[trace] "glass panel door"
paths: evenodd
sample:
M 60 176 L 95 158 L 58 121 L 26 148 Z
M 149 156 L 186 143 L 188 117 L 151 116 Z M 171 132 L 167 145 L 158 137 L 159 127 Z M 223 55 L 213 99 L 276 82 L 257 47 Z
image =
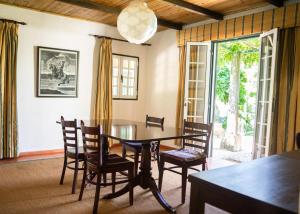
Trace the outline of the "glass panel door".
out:
M 260 56 L 260 63 L 258 79 L 258 85 L 257 106 L 256 121 L 255 126 L 254 149 L 253 156 L 254 154 L 254 159 L 257 158 L 268 156 L 271 132 L 271 128 L 273 99 L 273 93 L 274 77 L 277 52 L 277 29 L 274 29 L 265 33 L 260 36 L 261 41 Z
M 184 110 L 184 119 L 189 120 L 187 121 L 206 123 L 208 122 L 208 102 L 209 84 L 210 64 L 211 42 L 188 42 L 187 45 L 186 73 L 185 80 L 185 87 Z

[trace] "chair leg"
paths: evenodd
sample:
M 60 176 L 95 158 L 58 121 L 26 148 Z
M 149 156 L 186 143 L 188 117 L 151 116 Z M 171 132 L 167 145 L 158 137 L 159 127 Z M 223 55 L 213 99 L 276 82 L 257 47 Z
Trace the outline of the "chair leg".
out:
M 164 166 L 165 162 L 163 158 L 160 158 L 159 165 L 158 170 L 159 168 L 159 179 L 158 188 L 161 193 L 162 186 L 162 183 L 164 170 Z
M 113 172 L 112 175 L 112 193 L 115 193 L 115 186 L 116 176 L 116 172 Z
M 85 186 L 86 177 L 87 175 L 87 171 L 86 164 L 84 164 L 84 169 L 82 181 L 80 193 L 79 197 L 79 201 L 83 200 L 82 199 L 83 194 Z
M 95 197 L 94 201 L 93 214 L 97 214 L 99 200 L 100 192 L 100 186 L 101 178 L 101 174 L 98 174 L 97 177 L 97 181 L 96 188 Z
M 103 173 L 103 180 L 104 186 L 106 186 L 107 180 L 107 174 L 105 173 Z
M 132 186 L 131 182 L 133 178 L 133 171 L 132 167 L 129 171 L 128 169 L 128 172 L 129 186 L 130 184 L 129 189 L 129 198 L 130 206 L 134 205 L 133 204 L 133 184 Z
M 134 175 L 136 176 L 138 174 L 138 170 L 139 158 L 139 153 L 138 152 L 134 152 Z
M 185 202 L 186 191 L 187 175 L 187 169 L 188 168 L 184 167 L 182 169 L 182 201 L 181 199 L 182 203 L 183 205 Z
M 67 158 L 65 154 L 64 159 L 63 169 L 62 172 L 60 182 L 61 186 L 63 184 L 64 180 L 65 173 L 67 164 Z
M 160 148 L 159 150 L 160 146 L 160 142 L 158 140 L 156 147 L 156 152 L 155 150 L 156 155 L 156 159 L 158 167 L 159 169 L 159 163 L 160 155 L 159 157 Z
M 122 145 L 122 157 L 125 158 L 126 158 L 126 150 L 125 145 Z
M 72 194 L 75 194 L 77 181 L 78 169 L 78 159 L 76 159 L 75 162 L 75 167 L 73 181 L 72 190 Z
M 202 171 L 205 171 L 206 169 L 206 163 L 203 163 L 202 166 Z

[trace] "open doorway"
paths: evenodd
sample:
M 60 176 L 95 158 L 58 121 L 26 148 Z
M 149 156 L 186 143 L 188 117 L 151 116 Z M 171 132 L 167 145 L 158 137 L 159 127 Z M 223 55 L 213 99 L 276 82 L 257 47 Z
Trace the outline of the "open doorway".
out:
M 214 94 L 214 98 L 212 107 L 214 128 L 213 139 L 212 156 L 218 158 L 236 162 L 244 162 L 253 159 L 254 138 L 257 103 L 258 82 L 259 58 L 260 40 L 258 36 L 249 38 L 220 42 L 215 43 L 215 75 Z
M 270 136 L 273 134 L 271 129 L 273 117 L 274 84 L 276 65 L 278 35 L 278 29 L 273 29 L 256 37 L 238 39 L 229 41 L 209 42 L 188 42 L 186 52 L 185 92 L 184 93 L 184 119 L 192 122 L 209 123 L 214 123 L 213 135 L 210 146 L 210 153 L 213 157 L 236 162 L 242 162 L 257 158 L 268 156 L 270 149 Z M 211 69 L 211 65 L 215 65 L 215 69 Z

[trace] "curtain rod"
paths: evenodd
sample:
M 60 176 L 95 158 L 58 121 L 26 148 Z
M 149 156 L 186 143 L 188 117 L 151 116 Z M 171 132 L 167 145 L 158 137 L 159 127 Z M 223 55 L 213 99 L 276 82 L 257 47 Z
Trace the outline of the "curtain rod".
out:
M 113 40 L 118 41 L 130 43 L 126 40 L 115 38 L 104 36 L 90 34 L 88 35 L 91 36 L 98 38 L 104 38 Z M 147 43 L 143 43 L 139 45 L 147 46 L 151 46 L 151 44 Z
M 21 22 L 13 20 L 0 18 L 0 21 L 4 21 L 11 22 L 23 25 L 28 25 L 24 22 Z

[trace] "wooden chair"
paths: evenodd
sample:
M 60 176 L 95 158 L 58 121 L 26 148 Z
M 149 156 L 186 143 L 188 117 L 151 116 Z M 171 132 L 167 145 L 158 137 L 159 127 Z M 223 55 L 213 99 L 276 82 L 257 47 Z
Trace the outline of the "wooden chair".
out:
M 78 145 L 77 132 L 77 126 L 76 128 L 77 123 L 76 119 L 72 121 L 65 121 L 63 116 L 61 116 L 61 123 L 63 135 L 64 147 L 64 161 L 62 173 L 61 175 L 60 184 L 63 184 L 66 168 L 70 169 L 74 171 L 72 190 L 72 194 L 74 194 L 76 190 L 76 189 L 78 170 L 83 170 L 83 168 L 79 166 L 79 162 L 83 162 L 84 156 L 83 151 L 83 147 L 79 147 Z M 72 160 L 68 162 L 68 159 Z
M 297 148 L 300 149 L 300 133 L 299 131 L 296 135 L 296 140 Z
M 164 151 L 160 153 L 159 172 L 159 185 L 158 187 L 161 192 L 162 185 L 163 175 L 164 170 L 167 170 L 182 175 L 182 204 L 186 203 L 185 202 L 186 186 L 188 169 L 192 169 L 198 171 L 194 166 L 202 165 L 202 170 L 205 170 L 206 166 L 206 158 L 208 155 L 208 149 L 211 132 L 212 126 L 211 124 L 206 124 L 190 122 L 184 121 L 184 127 L 183 129 L 184 133 L 194 133 L 196 134 L 205 132 L 205 136 L 197 137 L 187 140 L 183 139 L 182 144 L 182 148 L 177 150 Z M 174 167 L 164 168 L 165 162 L 175 165 Z M 175 170 L 175 168 L 181 168 L 182 172 L 181 173 Z
M 100 127 L 90 127 L 84 126 L 83 120 L 81 123 L 81 127 L 83 144 L 84 152 L 84 167 L 85 165 L 79 198 L 79 201 L 81 201 L 86 183 L 88 183 L 96 185 L 96 189 L 94 203 L 93 213 L 97 213 L 98 207 L 99 198 L 100 190 L 100 186 L 112 185 L 112 192 L 115 193 L 115 185 L 117 184 L 126 183 L 133 179 L 134 167 L 134 163 L 115 154 L 110 154 L 106 151 L 107 145 L 107 139 L 100 135 Z M 116 181 L 116 172 L 121 172 L 124 171 L 128 171 L 128 179 L 124 180 Z M 111 183 L 101 183 L 101 176 L 104 174 L 109 174 L 110 172 L 112 175 L 112 179 Z M 131 206 L 133 203 L 133 186 L 131 186 L 129 193 L 129 200 Z M 97 177 L 96 182 L 94 180 L 95 177 Z
M 140 157 L 142 146 L 139 144 L 132 144 L 128 143 L 126 144 L 122 144 L 122 157 L 124 158 L 129 157 L 134 159 L 134 165 L 135 171 L 134 169 L 135 175 L 136 175 L 138 171 L 139 155 Z M 151 126 L 163 128 L 164 122 L 164 116 L 163 118 L 159 118 L 146 115 L 146 127 Z M 156 160 L 158 165 L 159 159 L 159 150 L 160 142 L 158 141 L 155 141 L 151 142 L 151 152 L 153 160 Z M 129 151 L 133 152 L 133 155 L 126 155 L 127 151 Z

